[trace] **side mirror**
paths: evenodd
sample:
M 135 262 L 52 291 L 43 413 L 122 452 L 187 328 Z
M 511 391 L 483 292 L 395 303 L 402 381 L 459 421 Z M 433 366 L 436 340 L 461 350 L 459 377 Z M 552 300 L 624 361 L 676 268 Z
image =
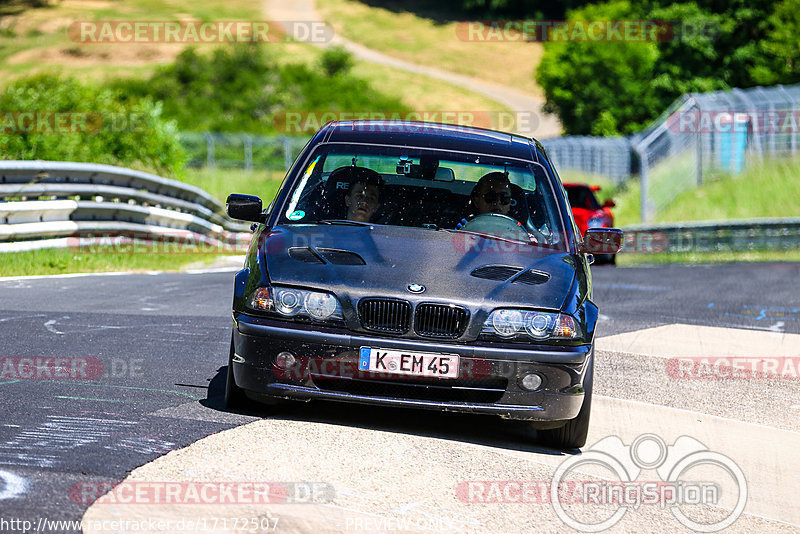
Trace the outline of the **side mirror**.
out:
M 611 199 L 607 199 L 603 204 L 602 206 L 605 208 L 612 208 L 616 206 L 616 203 Z
M 623 234 L 622 230 L 614 228 L 588 228 L 585 233 L 581 252 L 593 254 L 616 254 L 621 250 L 623 243 Z
M 262 202 L 260 198 L 256 196 L 239 194 L 232 194 L 228 196 L 226 203 L 226 211 L 229 217 L 242 220 L 256 222 L 263 222 L 262 209 Z

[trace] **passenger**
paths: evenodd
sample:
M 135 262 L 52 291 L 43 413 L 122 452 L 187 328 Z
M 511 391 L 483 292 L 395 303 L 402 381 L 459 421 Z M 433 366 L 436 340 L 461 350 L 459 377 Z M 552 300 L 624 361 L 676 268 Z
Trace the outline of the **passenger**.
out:
M 381 205 L 381 191 L 384 184 L 384 180 L 377 172 L 364 168 L 358 168 L 345 196 L 345 203 L 347 207 L 347 214 L 346 218 L 353 221 L 370 222 L 372 218 Z

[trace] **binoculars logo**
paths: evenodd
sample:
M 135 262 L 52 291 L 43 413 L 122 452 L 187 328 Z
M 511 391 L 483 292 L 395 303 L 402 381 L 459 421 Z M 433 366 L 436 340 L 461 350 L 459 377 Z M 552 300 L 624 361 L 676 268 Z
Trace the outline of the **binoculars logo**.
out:
M 657 505 L 662 508 L 669 507 L 672 514 L 683 526 L 698 532 L 716 532 L 732 525 L 743 512 L 747 499 L 747 487 L 744 474 L 739 466 L 727 456 L 710 450 L 703 443 L 689 436 L 679 436 L 671 447 L 660 437 L 654 434 L 641 434 L 628 446 L 617 436 L 609 436 L 596 443 L 581 455 L 572 457 L 559 465 L 554 474 L 550 488 L 550 500 L 558 517 L 567 525 L 581 532 L 601 532 L 617 524 L 630 508 L 638 509 L 643 504 Z M 610 515 L 592 522 L 583 517 L 577 519 L 574 507 L 574 503 L 606 506 L 614 510 Z M 709 506 L 727 513 L 721 519 L 719 511 L 712 514 L 711 522 L 704 522 L 694 517 L 698 514 L 687 515 L 681 507 L 689 508 L 693 506 Z M 604 476 L 596 481 L 583 481 L 577 485 L 567 477 L 574 473 L 592 473 L 603 469 L 613 474 L 610 481 Z M 638 480 L 643 470 L 655 470 L 659 479 L 643 481 Z M 691 480 L 693 469 L 695 475 L 702 473 L 703 481 Z M 576 488 L 570 496 L 564 495 L 564 487 Z M 720 502 L 724 491 L 727 501 L 724 506 Z

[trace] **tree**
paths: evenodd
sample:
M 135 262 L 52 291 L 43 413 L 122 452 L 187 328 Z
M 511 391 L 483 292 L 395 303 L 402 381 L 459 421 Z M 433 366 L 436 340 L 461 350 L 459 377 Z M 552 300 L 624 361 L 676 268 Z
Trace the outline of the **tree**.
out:
M 652 82 L 658 57 L 657 43 L 651 42 L 635 42 L 571 40 L 564 42 L 547 42 L 545 54 L 537 72 L 537 81 L 544 89 L 547 97 L 546 110 L 558 113 L 566 132 L 572 134 L 608 135 L 633 132 L 645 125 L 653 116 L 652 109 L 660 106 Z M 569 21 L 602 20 L 606 21 L 631 20 L 634 10 L 627 0 L 619 0 L 604 4 L 588 6 L 570 13 Z

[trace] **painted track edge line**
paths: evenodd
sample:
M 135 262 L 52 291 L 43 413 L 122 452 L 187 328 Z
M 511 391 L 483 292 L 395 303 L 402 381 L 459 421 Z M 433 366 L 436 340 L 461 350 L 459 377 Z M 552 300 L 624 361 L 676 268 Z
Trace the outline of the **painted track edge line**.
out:
M 113 276 L 136 275 L 184 274 L 204 274 L 224 272 L 238 272 L 242 267 L 232 267 L 213 268 L 207 269 L 193 269 L 182 271 L 131 271 L 109 272 L 68 273 L 51 275 L 41 275 L 19 276 L 0 277 L 0 283 L 10 281 L 18 281 L 44 279 L 55 279 L 76 278 L 94 276 Z

